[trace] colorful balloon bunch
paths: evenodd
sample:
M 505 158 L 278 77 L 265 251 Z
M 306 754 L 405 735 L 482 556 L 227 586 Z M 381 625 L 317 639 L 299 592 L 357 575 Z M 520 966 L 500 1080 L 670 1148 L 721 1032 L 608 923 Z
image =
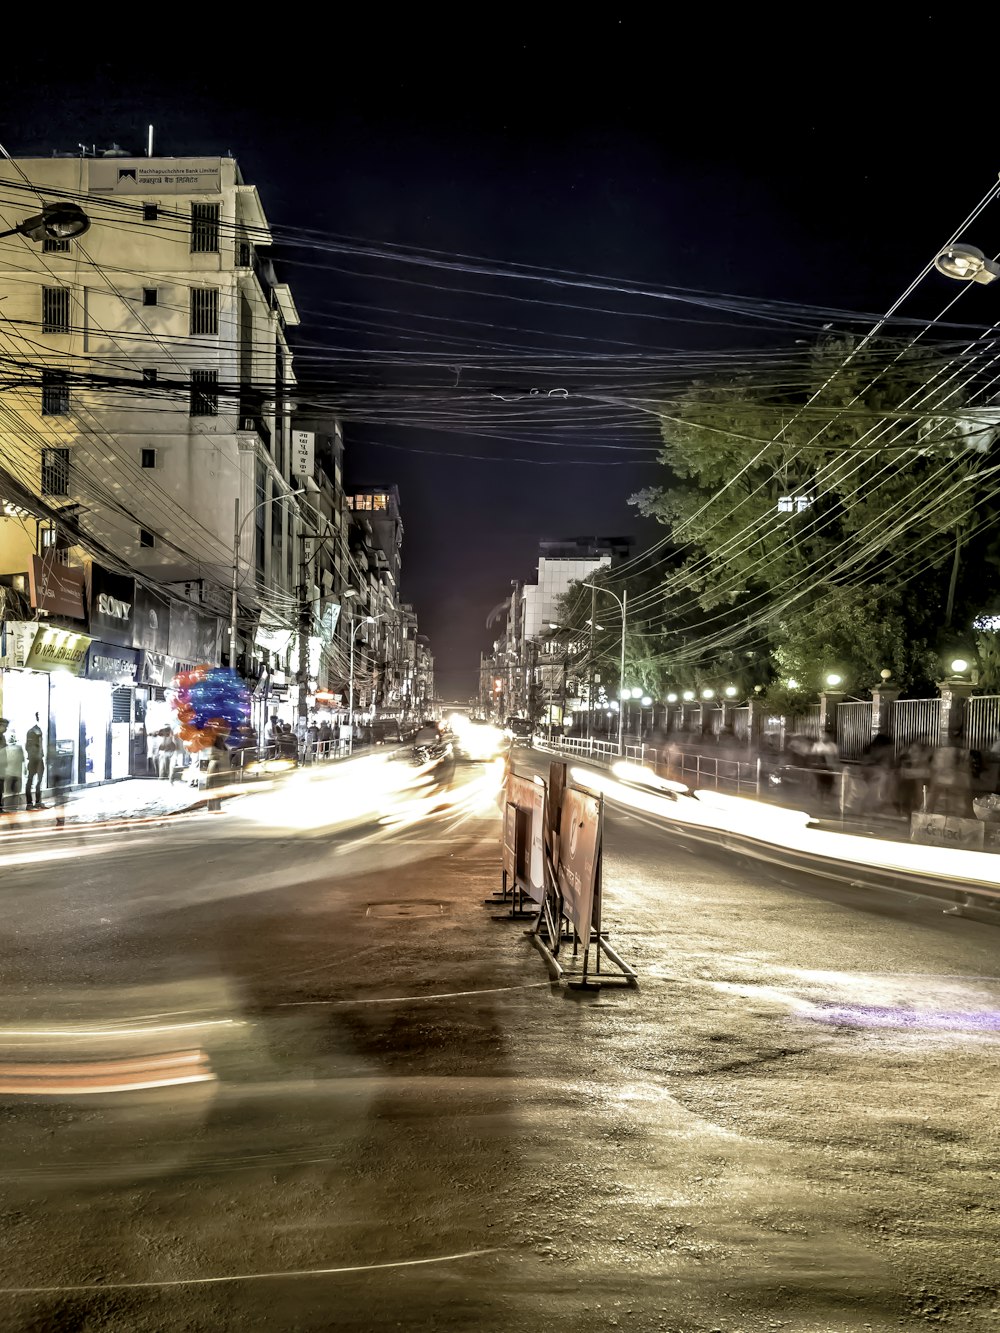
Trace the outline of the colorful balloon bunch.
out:
M 174 680 L 173 706 L 178 717 L 180 738 L 190 753 L 210 748 L 220 739 L 230 747 L 240 744 L 240 734 L 249 726 L 250 702 L 248 691 L 238 673 L 232 669 L 202 665 L 177 675 Z

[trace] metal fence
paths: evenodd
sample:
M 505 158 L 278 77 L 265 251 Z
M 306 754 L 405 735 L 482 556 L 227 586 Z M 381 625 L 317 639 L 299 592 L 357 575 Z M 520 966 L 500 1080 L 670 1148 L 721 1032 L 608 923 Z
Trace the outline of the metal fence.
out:
M 746 742 L 750 739 L 751 709 L 747 704 L 734 709 L 733 728 L 734 738 L 741 742 Z
M 914 700 L 897 700 L 892 703 L 889 720 L 889 732 L 894 742 L 896 756 L 900 755 L 914 741 L 936 746 L 940 737 L 941 699 L 918 699 Z
M 790 719 L 790 729 L 793 734 L 803 735 L 813 739 L 819 739 L 821 732 L 821 709 L 820 704 L 809 706 L 805 712 Z
M 1000 695 L 986 695 L 969 698 L 966 702 L 965 711 L 964 735 L 966 748 L 986 752 L 997 740 L 1000 735 Z
M 868 701 L 839 702 L 837 712 L 837 745 L 840 758 L 847 760 L 858 760 L 867 752 L 872 740 L 873 703 Z
M 681 782 L 694 789 L 707 787 L 737 791 L 752 789 L 758 791 L 760 784 L 761 765 L 759 760 L 740 760 L 671 749 L 666 753 L 665 762 L 656 769 L 662 776 Z

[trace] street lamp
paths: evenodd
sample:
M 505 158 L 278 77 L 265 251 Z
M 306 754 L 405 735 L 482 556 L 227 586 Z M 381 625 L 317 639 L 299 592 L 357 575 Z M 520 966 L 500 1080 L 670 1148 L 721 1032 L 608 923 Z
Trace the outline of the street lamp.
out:
M 0 239 L 19 234 L 32 241 L 39 241 L 47 239 L 70 239 L 84 234 L 92 224 L 89 216 L 76 204 L 69 202 L 56 202 L 43 206 L 40 214 L 27 218 L 12 228 L 0 233 Z
M 962 658 L 955 658 L 950 665 L 953 674 L 960 675 L 969 670 L 969 664 L 967 660 Z
M 354 667 L 356 632 L 355 623 L 356 618 L 352 609 L 349 614 L 350 628 L 349 632 L 350 642 L 349 667 L 349 700 L 348 713 L 349 741 L 348 754 L 353 755 L 354 725 Z M 368 615 L 359 619 L 357 627 L 374 624 L 383 616 L 393 613 L 391 611 L 382 612 L 377 616 Z M 343 597 L 353 597 L 357 595 L 357 589 L 344 589 Z
M 843 683 L 843 678 L 839 673 L 832 672 L 825 675 L 825 683 L 828 687 L 835 688 Z
M 621 639 L 619 688 L 624 689 L 627 600 L 627 589 L 623 589 L 623 593 L 621 599 L 611 590 L 592 583 L 585 582 L 581 585 L 604 592 L 613 597 L 620 607 L 622 620 Z M 618 718 L 618 752 L 620 757 L 624 757 L 624 735 L 623 731 L 624 719 L 624 710 L 619 707 Z
M 260 509 L 273 502 L 273 498 L 257 503 L 240 521 L 240 504 L 238 496 L 235 502 L 233 560 L 231 594 L 230 641 L 229 659 L 231 668 L 235 670 L 237 657 L 237 602 L 239 567 L 239 549 L 243 528 L 248 520 Z M 305 487 L 288 493 L 276 498 L 288 499 L 305 493 Z
M 950 278 L 961 281 L 974 281 L 981 284 L 989 284 L 1000 275 L 1000 266 L 995 261 L 987 259 L 982 250 L 977 247 L 962 243 L 956 243 L 947 247 L 936 256 L 934 263 L 939 272 Z

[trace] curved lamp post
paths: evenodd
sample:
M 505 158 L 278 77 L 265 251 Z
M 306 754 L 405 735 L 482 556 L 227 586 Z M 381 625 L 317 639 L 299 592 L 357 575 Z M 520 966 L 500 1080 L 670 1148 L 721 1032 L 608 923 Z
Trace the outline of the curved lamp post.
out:
M 624 689 L 626 628 L 627 598 L 627 589 L 623 589 L 623 594 L 621 599 L 611 590 L 592 583 L 584 582 L 582 586 L 593 588 L 612 596 L 619 606 L 622 620 L 620 662 L 619 690 Z M 618 713 L 618 752 L 620 757 L 624 757 L 623 729 L 624 723 L 624 708 L 620 707 Z
M 0 239 L 17 234 L 35 242 L 47 239 L 70 239 L 84 234 L 92 224 L 89 216 L 77 205 L 71 202 L 56 202 L 44 205 L 40 214 L 25 219 L 14 227 L 0 233 Z
M 240 522 L 240 504 L 238 496 L 235 503 L 233 559 L 231 596 L 230 639 L 230 667 L 235 670 L 237 657 L 237 602 L 239 559 L 239 546 L 245 524 L 258 510 L 272 503 L 275 498 L 286 500 L 305 493 L 305 487 L 261 502 L 249 510 Z

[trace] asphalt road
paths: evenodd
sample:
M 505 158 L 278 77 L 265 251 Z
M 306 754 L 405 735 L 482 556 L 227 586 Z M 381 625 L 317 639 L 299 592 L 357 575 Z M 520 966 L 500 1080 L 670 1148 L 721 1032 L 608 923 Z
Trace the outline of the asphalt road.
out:
M 996 1068 L 1000 1021 L 1000 933 L 923 901 L 798 880 L 783 886 L 754 868 L 682 852 L 649 817 L 608 806 L 605 925 L 641 983 L 584 996 L 553 986 L 518 922 L 495 922 L 481 900 L 500 880 L 495 776 L 469 765 L 418 793 L 371 794 L 360 768 L 316 774 L 209 814 L 129 830 L 8 839 L 0 845 L 0 1218 L 3 1249 L 0 1325 L 4 1330 L 511 1330 L 665 1329 L 678 1333 L 999 1327 Z

